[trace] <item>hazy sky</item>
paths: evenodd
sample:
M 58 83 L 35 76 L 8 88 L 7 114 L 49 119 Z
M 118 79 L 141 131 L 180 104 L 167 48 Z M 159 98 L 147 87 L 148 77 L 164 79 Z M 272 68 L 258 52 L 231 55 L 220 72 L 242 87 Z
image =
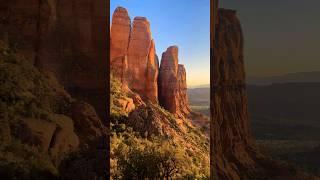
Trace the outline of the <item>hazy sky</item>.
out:
M 320 0 L 266 0 L 262 1 L 252 0 L 221 0 L 220 7 L 236 9 L 240 18 L 244 32 L 245 42 L 245 57 L 247 76 L 265 76 L 282 74 L 294 72 L 313 71 L 320 71 L 320 17 Z
M 188 86 L 200 85 L 205 84 L 209 84 L 210 80 L 210 6 L 209 8 L 210 0 L 110 0 L 110 10 L 111 16 L 117 6 L 121 6 L 127 9 L 132 21 L 135 16 L 143 16 L 150 20 L 152 36 L 155 40 L 157 53 L 161 60 L 162 53 L 171 45 L 177 45 L 179 48 L 179 63 L 185 65 L 187 72 L 187 82 Z

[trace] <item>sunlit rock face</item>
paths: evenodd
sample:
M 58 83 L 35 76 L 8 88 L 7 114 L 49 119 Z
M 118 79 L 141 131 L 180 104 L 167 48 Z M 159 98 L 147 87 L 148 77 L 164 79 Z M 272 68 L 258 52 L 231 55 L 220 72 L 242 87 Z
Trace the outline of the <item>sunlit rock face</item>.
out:
M 156 54 L 155 43 L 152 38 L 149 21 L 144 17 L 135 17 L 131 25 L 130 18 L 126 9 L 118 6 L 113 15 L 111 30 L 111 56 L 110 63 L 111 71 L 114 77 L 120 80 L 124 86 L 128 86 L 132 91 L 140 95 L 145 101 L 149 101 L 158 104 L 158 87 L 157 83 L 159 67 L 158 59 Z
M 110 67 L 112 75 L 116 78 L 122 83 L 125 83 L 126 79 L 126 73 L 128 66 L 127 62 L 128 48 L 129 41 L 131 29 L 131 21 L 128 12 L 125 8 L 119 7 L 118 7 L 113 14 L 112 19 L 111 31 L 110 46 Z
M 155 103 L 157 102 L 157 85 L 158 67 L 155 62 L 155 45 L 152 40 L 149 21 L 143 17 L 135 17 L 133 22 L 132 29 L 130 36 L 130 40 L 128 48 L 128 85 L 131 90 L 141 95 L 143 99 L 148 100 Z
M 161 63 L 161 67 L 159 70 L 159 61 L 156 52 L 156 44 L 152 38 L 150 27 L 150 22 L 144 17 L 135 17 L 131 25 L 130 22 L 130 18 L 126 9 L 119 7 L 114 11 L 111 29 L 111 69 L 113 76 L 120 80 L 124 86 L 126 86 L 133 92 L 138 94 L 145 102 L 160 103 L 167 110 L 175 114 L 182 116 L 187 116 L 190 112 L 187 96 L 186 73 L 184 66 L 178 64 L 178 47 L 175 46 L 169 47 L 162 57 Z
M 147 99 L 154 103 L 158 103 L 158 83 L 159 65 L 158 58 L 156 54 L 155 43 L 152 39 L 150 48 L 149 50 L 146 73 L 147 74 L 146 79 L 146 84 L 145 95 Z
M 186 72 L 184 66 L 178 64 L 178 46 L 171 46 L 163 53 L 160 67 L 159 76 L 159 101 L 161 106 L 162 106 L 170 112 L 177 115 L 183 116 L 187 116 L 190 112 L 190 110 L 186 93 L 187 89 L 186 80 Z

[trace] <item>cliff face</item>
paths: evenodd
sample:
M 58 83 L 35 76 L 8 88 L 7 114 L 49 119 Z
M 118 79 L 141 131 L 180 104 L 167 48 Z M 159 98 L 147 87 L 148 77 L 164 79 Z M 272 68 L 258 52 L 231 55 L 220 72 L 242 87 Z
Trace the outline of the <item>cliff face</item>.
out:
M 261 154 L 255 143 L 250 131 L 247 103 L 243 50 L 243 36 L 240 23 L 236 16 L 236 12 L 232 10 L 221 9 L 217 10 L 217 5 L 213 10 L 217 11 L 217 17 L 212 19 L 216 28 L 210 30 L 216 33 L 212 40 L 211 44 L 214 45 L 211 50 L 213 55 L 211 65 L 211 135 L 211 175 L 213 179 L 225 180 L 256 179 L 319 179 L 292 166 L 285 163 L 274 160 L 267 156 Z
M 155 43 L 151 36 L 150 25 L 149 21 L 143 17 L 135 17 L 132 26 L 130 24 L 130 18 L 126 9 L 118 6 L 113 15 L 111 30 L 111 70 L 114 77 L 120 81 L 123 85 L 139 95 L 145 102 L 149 101 L 156 104 L 160 103 L 164 108 L 175 114 L 185 116 L 190 113 L 186 92 L 187 88 L 186 81 L 186 72 L 183 65 L 178 65 L 178 47 L 170 47 L 163 55 L 161 62 L 161 67 L 159 71 L 159 61 L 156 52 Z
M 110 68 L 112 73 L 115 78 L 119 79 L 120 82 L 124 84 L 126 80 L 126 74 L 128 66 L 127 61 L 128 48 L 129 40 L 131 29 L 131 21 L 127 11 L 125 8 L 120 8 L 120 7 L 115 10 L 115 11 L 113 15 L 112 20 L 110 44 Z
M 186 116 L 190 113 L 191 110 L 189 106 L 189 102 L 187 94 L 187 89 L 186 74 L 186 70 L 184 66 L 185 65 L 179 64 L 178 67 L 178 92 L 180 99 L 179 105 L 179 109 L 182 114 Z
M 54 151 L 58 158 L 62 154 L 69 154 L 71 149 L 76 152 L 85 147 L 84 149 L 97 152 L 94 156 L 99 156 L 99 159 L 106 160 L 106 149 L 108 145 L 106 137 L 106 128 L 105 124 L 106 116 L 106 103 L 100 98 L 106 98 L 105 91 L 107 64 L 106 48 L 108 18 L 107 7 L 107 2 L 98 0 L 45 0 L 41 1 L 33 0 L 27 2 L 22 0 L 13 0 L 11 1 L 1 1 L 0 6 L 0 39 L 10 46 L 13 51 L 17 50 L 17 54 L 26 57 L 23 61 L 28 61 L 36 71 L 41 70 L 39 76 L 34 81 L 24 82 L 27 84 L 35 84 L 48 73 L 53 75 L 57 80 L 57 84 L 74 98 L 64 104 L 53 105 L 53 107 L 67 110 L 55 114 L 65 114 L 62 116 L 56 116 L 57 122 L 48 125 L 50 130 L 38 129 L 36 127 L 47 126 L 46 119 L 37 117 L 33 120 L 29 120 L 23 116 L 26 121 L 22 127 L 21 132 L 27 131 L 29 134 L 19 133 L 16 135 L 18 139 L 24 139 L 23 143 L 32 144 L 34 139 L 48 138 L 40 142 L 42 147 L 47 147 L 47 141 L 51 139 L 51 146 L 57 146 Z M 91 171 L 89 169 L 82 171 L 97 177 L 102 177 L 106 175 L 106 167 L 107 163 L 104 162 L 97 166 L 105 169 L 98 175 L 95 170 Z M 36 100 L 42 102 L 38 105 L 50 104 L 44 99 L 35 95 Z M 83 162 L 81 168 L 85 169 L 93 166 Z M 61 98 L 65 96 L 59 94 L 51 98 Z M 38 137 L 40 132 L 44 137 Z M 31 72 L 25 72 L 30 76 Z M 26 64 L 21 65 L 24 69 Z M 88 127 L 84 130 L 82 126 Z M 65 168 L 66 172 L 70 168 Z M 56 161 L 55 156 L 52 160 Z M 90 104 L 82 103 L 84 101 Z M 52 134 L 51 130 L 55 130 Z M 82 177 L 78 173 L 78 177 Z
M 64 0 L 60 1 L 56 0 L 32 1 L 15 0 L 8 2 L 2 2 L 0 6 L 1 12 L 0 33 L 0 37 L 10 44 L 15 44 L 26 57 L 32 61 L 40 69 L 53 72 L 59 81 L 70 93 L 78 98 L 89 102 L 95 106 L 100 116 L 104 116 L 105 105 L 99 103 L 95 97 L 104 95 L 105 83 L 106 62 L 102 59 L 107 59 L 106 54 L 106 28 L 107 10 L 100 7 L 107 7 L 107 2 L 98 0 L 87 0 L 73 1 Z
M 186 72 L 184 66 L 178 64 L 178 47 L 172 46 L 167 49 L 167 51 L 163 53 L 160 67 L 159 76 L 159 97 L 160 105 L 162 106 L 170 112 L 178 115 L 185 116 L 189 114 L 190 110 L 187 98 L 186 91 L 187 91 L 186 87 Z
M 150 101 L 154 103 L 158 103 L 158 93 L 157 80 L 159 67 L 155 49 L 155 44 L 151 37 L 150 24 L 146 18 L 142 17 L 135 17 L 131 26 L 130 18 L 126 9 L 118 6 L 113 15 L 111 30 L 111 57 L 110 61 L 112 74 L 115 78 L 119 79 L 122 84 L 129 87 L 134 92 L 138 94 L 146 101 Z
M 213 145 L 212 154 L 214 168 L 212 169 L 219 179 L 240 179 L 241 168 L 247 168 L 254 167 L 255 162 L 252 160 L 250 152 L 251 142 L 249 127 L 245 79 L 245 75 L 243 59 L 243 37 L 241 27 L 235 11 L 231 10 L 219 9 L 215 27 L 215 31 L 214 55 L 211 70 L 213 74 L 211 85 L 212 90 L 211 102 L 212 123 L 211 136 Z
M 157 98 L 158 96 L 157 91 L 156 80 L 158 68 L 154 63 L 155 59 L 155 46 L 152 42 L 150 27 L 150 23 L 146 18 L 142 17 L 135 17 L 133 23 L 132 31 L 130 36 L 130 40 L 128 50 L 128 84 L 131 89 L 141 95 L 144 99 L 148 99 L 152 102 L 157 103 Z M 148 76 L 147 78 L 146 73 Z
M 159 69 L 159 65 L 158 58 L 156 54 L 155 44 L 154 40 L 152 40 L 150 46 L 149 54 L 148 55 L 146 73 L 146 77 L 145 94 L 147 98 L 153 101 L 153 103 L 158 103 L 158 84 L 157 80 L 158 80 Z

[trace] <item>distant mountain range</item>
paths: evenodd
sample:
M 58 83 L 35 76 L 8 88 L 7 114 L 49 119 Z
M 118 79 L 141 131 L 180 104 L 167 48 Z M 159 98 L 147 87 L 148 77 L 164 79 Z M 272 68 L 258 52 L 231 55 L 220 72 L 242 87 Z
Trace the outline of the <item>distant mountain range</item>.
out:
M 210 84 L 202 84 L 204 85 L 200 85 L 188 86 L 188 89 L 192 89 L 203 88 L 209 88 L 210 86 Z
M 311 72 L 305 72 L 291 73 L 283 75 L 278 76 L 264 77 L 248 77 L 247 80 L 247 84 L 258 85 L 269 85 L 273 83 L 280 83 L 305 82 L 303 83 L 308 82 L 308 83 L 315 82 L 320 82 L 320 71 L 315 71 Z
M 247 77 L 247 84 L 252 85 L 270 85 L 276 83 L 309 83 L 320 82 L 320 71 L 314 71 L 312 72 L 304 72 L 290 73 L 282 75 L 277 76 L 261 77 L 256 77 L 250 76 L 252 77 Z M 204 85 L 199 85 L 189 86 L 188 89 L 195 89 L 210 88 L 210 84 L 202 84 Z

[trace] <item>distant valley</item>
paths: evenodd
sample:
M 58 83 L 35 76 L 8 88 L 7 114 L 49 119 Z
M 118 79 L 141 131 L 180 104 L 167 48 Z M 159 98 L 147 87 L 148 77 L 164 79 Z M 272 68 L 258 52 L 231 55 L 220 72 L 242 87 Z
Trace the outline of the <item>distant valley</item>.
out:
M 318 157 L 313 155 L 319 153 L 320 141 L 320 118 L 319 114 L 320 100 L 320 72 L 307 72 L 305 73 L 299 73 L 276 77 L 257 79 L 249 79 L 247 87 L 248 99 L 248 105 L 252 132 L 258 143 L 266 152 L 265 153 L 270 154 L 272 157 L 301 165 L 304 168 L 315 173 L 319 173 L 319 169 L 320 165 L 317 161 Z M 189 100 L 191 107 L 205 114 L 209 115 L 210 97 L 210 87 L 198 88 L 188 89 Z
M 306 72 L 290 73 L 282 75 L 277 76 L 265 77 L 247 77 L 247 84 L 256 85 L 269 85 L 275 83 L 309 83 L 320 82 L 320 71 L 315 71 L 311 72 Z

